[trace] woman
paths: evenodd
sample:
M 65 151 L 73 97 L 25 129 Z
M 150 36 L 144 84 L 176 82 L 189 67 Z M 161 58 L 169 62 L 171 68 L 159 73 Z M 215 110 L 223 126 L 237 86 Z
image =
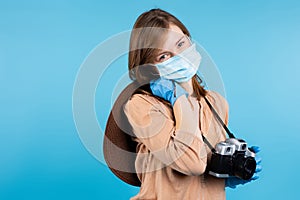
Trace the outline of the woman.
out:
M 190 39 L 190 34 L 186 27 L 173 15 L 160 9 L 153 9 L 140 15 L 134 25 L 130 41 L 129 68 L 131 79 L 142 82 L 146 75 L 141 72 L 149 66 L 155 66 L 156 71 L 149 74 L 147 75 L 159 74 L 159 78 L 151 79 L 149 84 L 145 84 L 136 91 L 124 106 L 124 111 L 131 126 L 134 134 L 133 140 L 138 142 L 135 166 L 141 185 L 139 193 L 130 199 L 160 199 L 164 200 L 169 199 L 175 200 L 190 199 L 225 199 L 225 185 L 233 188 L 237 185 L 249 182 L 236 178 L 221 179 L 210 175 L 205 171 L 210 160 L 211 150 L 208 144 L 204 139 L 214 146 L 218 143 L 225 140 L 226 134 L 223 128 L 215 118 L 205 99 L 210 102 L 226 125 L 228 121 L 228 106 L 226 101 L 222 96 L 215 92 L 205 90 L 201 85 L 201 80 L 196 73 L 201 61 L 201 56 Z

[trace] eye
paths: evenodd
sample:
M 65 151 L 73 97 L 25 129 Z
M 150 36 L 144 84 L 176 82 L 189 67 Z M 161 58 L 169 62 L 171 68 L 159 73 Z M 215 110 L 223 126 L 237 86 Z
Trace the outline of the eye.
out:
M 180 48 L 181 47 L 184 45 L 185 41 L 181 41 L 183 42 L 179 42 L 177 46 Z
M 164 53 L 160 55 L 159 55 L 156 60 L 158 62 L 163 62 L 167 60 L 171 57 L 170 53 Z

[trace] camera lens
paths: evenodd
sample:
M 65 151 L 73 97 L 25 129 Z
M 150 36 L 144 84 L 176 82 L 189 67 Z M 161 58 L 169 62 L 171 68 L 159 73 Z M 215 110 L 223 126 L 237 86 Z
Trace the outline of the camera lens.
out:
M 253 175 L 255 171 L 256 167 L 256 163 L 254 159 L 251 157 L 252 158 L 247 158 L 244 165 L 244 174 L 243 178 L 246 180 L 250 179 Z
M 252 157 L 244 157 L 244 154 L 240 154 L 236 156 L 236 158 L 234 166 L 234 175 L 242 179 L 246 180 L 250 179 L 253 175 L 255 171 L 256 167 L 256 162 L 254 158 Z

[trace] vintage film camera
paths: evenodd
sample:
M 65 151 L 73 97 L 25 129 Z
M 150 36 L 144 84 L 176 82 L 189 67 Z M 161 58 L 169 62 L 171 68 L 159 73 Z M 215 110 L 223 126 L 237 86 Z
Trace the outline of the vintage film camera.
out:
M 219 178 L 227 178 L 231 176 L 235 176 L 240 178 L 246 180 L 250 179 L 253 175 L 255 171 L 256 167 L 255 154 L 252 150 L 247 147 L 247 144 L 243 139 L 229 138 L 222 142 L 218 143 L 214 149 L 209 166 L 209 174 Z

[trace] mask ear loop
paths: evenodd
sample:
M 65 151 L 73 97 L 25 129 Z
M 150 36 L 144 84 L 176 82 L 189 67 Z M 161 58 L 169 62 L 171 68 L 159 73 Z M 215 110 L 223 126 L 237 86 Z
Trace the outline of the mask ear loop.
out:
M 201 80 L 202 81 L 201 84 L 204 88 L 208 88 L 207 84 L 203 76 L 199 70 L 198 69 L 196 74 Z
M 198 69 L 196 73 L 197 75 L 201 80 L 204 87 L 207 88 L 207 85 L 203 76 L 200 72 Z M 192 39 L 190 39 L 192 38 L 187 35 L 185 35 L 188 39 L 190 43 L 190 45 L 193 45 L 194 43 Z M 197 45 L 196 46 L 197 48 Z

